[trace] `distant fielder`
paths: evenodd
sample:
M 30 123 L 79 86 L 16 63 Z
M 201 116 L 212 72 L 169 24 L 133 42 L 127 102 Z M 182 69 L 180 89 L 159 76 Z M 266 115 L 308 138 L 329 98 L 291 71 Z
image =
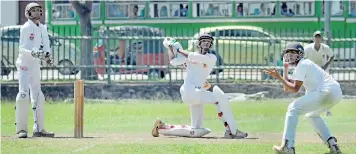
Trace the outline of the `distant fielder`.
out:
M 199 36 L 197 43 L 199 50 L 198 52 L 188 52 L 181 50 L 181 46 L 177 42 L 169 44 L 170 54 L 170 64 L 174 66 L 186 64 L 186 69 L 187 73 L 184 80 L 184 84 L 181 86 L 180 91 L 183 102 L 189 106 L 191 113 L 191 126 L 177 125 L 172 125 L 166 124 L 160 120 L 156 120 L 152 133 L 153 137 L 158 137 L 160 134 L 173 136 L 196 137 L 201 137 L 211 132 L 210 130 L 202 127 L 204 112 L 204 104 L 215 104 L 217 108 L 218 116 L 222 121 L 226 130 L 224 137 L 232 139 L 244 138 L 247 137 L 247 133 L 239 131 L 232 112 L 230 106 L 228 98 L 218 86 L 214 86 L 213 92 L 207 90 L 203 88 L 207 78 L 214 67 L 218 58 L 213 54 L 207 53 L 213 44 L 213 36 L 205 34 Z M 179 54 L 183 56 L 178 56 Z
M 329 72 L 329 67 L 332 62 L 334 58 L 334 55 L 329 46 L 323 43 L 322 44 L 323 37 L 322 39 L 322 34 L 320 31 L 316 31 L 313 35 L 313 39 L 314 43 L 309 44 L 306 48 L 305 46 L 305 53 L 304 57 L 312 61 L 319 66 L 324 70 L 327 72 Z M 330 116 L 331 114 L 331 112 L 330 111 L 326 111 L 325 115 Z
M 304 114 L 306 115 L 316 132 L 329 148 L 331 153 L 341 153 L 335 137 L 331 135 L 330 131 L 324 121 L 319 114 L 328 110 L 338 103 L 342 98 L 342 92 L 339 83 L 332 78 L 329 74 L 309 59 L 304 59 L 304 50 L 302 45 L 298 43 L 289 43 L 284 51 L 284 58 L 286 63 L 295 66 L 295 69 L 293 73 L 293 79 L 288 79 L 288 66 L 285 65 L 284 77 L 281 76 L 276 69 L 265 70 L 265 72 L 283 83 L 285 91 L 293 92 L 297 93 L 303 84 L 306 91 L 305 95 L 297 99 L 288 106 L 288 110 L 286 114 L 284 131 L 283 136 L 283 141 L 281 146 L 274 146 L 273 149 L 279 153 L 286 153 L 294 154 L 295 152 L 294 143 L 298 121 L 298 116 Z
M 22 26 L 20 31 L 19 50 L 19 56 L 17 59 L 16 64 L 19 76 L 19 93 L 17 93 L 15 110 L 16 114 L 16 133 L 19 138 L 27 138 L 28 128 L 28 113 L 29 109 L 30 101 L 31 100 L 34 116 L 33 137 L 54 137 L 54 133 L 45 131 L 44 126 L 44 106 L 45 98 L 41 90 L 40 77 L 40 60 L 46 61 L 50 66 L 53 62 L 49 53 L 50 51 L 49 40 L 47 31 L 46 27 L 39 22 L 39 20 L 42 15 L 42 8 L 39 4 L 35 3 L 29 3 L 25 9 L 25 15 L 29 20 Z M 29 89 L 30 91 L 30 97 L 29 94 Z

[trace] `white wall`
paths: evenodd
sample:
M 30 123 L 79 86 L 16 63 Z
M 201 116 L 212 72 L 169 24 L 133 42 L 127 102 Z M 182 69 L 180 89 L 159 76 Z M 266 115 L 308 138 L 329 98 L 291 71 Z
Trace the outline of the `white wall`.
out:
M 18 5 L 18 1 L 10 0 L 0 0 L 0 26 L 5 26 L 14 25 L 18 24 L 19 18 L 18 20 L 19 16 Z

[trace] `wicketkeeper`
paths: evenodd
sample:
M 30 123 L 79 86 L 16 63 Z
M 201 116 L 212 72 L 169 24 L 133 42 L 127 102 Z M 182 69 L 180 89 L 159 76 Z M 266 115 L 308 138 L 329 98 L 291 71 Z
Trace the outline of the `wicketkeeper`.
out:
M 40 59 L 48 63 L 46 64 L 52 65 L 53 61 L 51 58 L 48 34 L 46 27 L 39 22 L 39 20 L 42 15 L 42 8 L 39 4 L 35 3 L 29 3 L 25 9 L 25 15 L 28 20 L 21 28 L 20 32 L 19 51 L 19 56 L 16 62 L 19 78 L 19 93 L 17 93 L 15 110 L 16 114 L 16 133 L 19 138 L 26 138 L 28 131 L 28 110 L 30 105 L 29 103 L 31 99 L 32 108 L 34 115 L 33 137 L 54 137 L 54 133 L 45 131 L 44 126 L 44 106 L 45 98 L 41 90 L 40 77 Z
M 182 101 L 189 106 L 191 114 L 191 126 L 173 125 L 166 124 L 158 119 L 156 121 L 152 130 L 152 135 L 157 138 L 160 134 L 165 135 L 191 137 L 201 137 L 211 132 L 210 129 L 204 128 L 202 126 L 204 115 L 204 104 L 214 104 L 217 108 L 218 116 L 223 123 L 226 131 L 224 137 L 232 139 L 245 138 L 248 134 L 238 130 L 230 105 L 228 98 L 222 90 L 218 86 L 214 86 L 213 92 L 207 91 L 204 87 L 208 88 L 206 81 L 216 63 L 217 58 L 214 54 L 208 53 L 209 49 L 213 46 L 213 37 L 207 34 L 203 34 L 198 37 L 197 46 L 200 49 L 196 52 L 187 52 L 182 50 L 179 44 L 175 43 L 171 43 L 169 46 L 170 51 L 170 64 L 174 66 L 186 64 L 186 69 L 187 73 L 184 79 L 184 83 L 181 87 L 180 90 Z M 182 58 L 176 54 L 180 54 L 184 57 Z

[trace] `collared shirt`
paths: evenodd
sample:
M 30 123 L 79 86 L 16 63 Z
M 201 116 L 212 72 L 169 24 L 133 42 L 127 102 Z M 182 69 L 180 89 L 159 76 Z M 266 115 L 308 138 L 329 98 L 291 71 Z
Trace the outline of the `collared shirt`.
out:
M 21 28 L 20 31 L 19 50 L 19 58 L 29 59 L 34 59 L 31 54 L 32 50 L 35 49 L 39 49 L 41 44 L 42 46 L 43 44 L 43 51 L 47 52 L 51 52 L 50 47 L 48 32 L 46 27 L 40 23 L 39 22 L 38 27 L 32 20 L 28 20 Z
M 332 57 L 333 55 L 333 53 L 328 45 L 321 43 L 319 50 L 316 50 L 315 48 L 315 44 L 313 43 L 307 46 L 304 51 L 305 53 L 304 58 L 310 59 L 312 61 L 316 64 L 321 67 L 325 65 L 327 62 L 327 56 Z

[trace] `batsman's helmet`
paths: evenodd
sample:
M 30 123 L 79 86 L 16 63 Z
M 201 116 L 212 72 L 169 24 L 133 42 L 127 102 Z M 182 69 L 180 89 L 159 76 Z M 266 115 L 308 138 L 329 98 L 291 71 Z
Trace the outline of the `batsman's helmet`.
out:
M 302 45 L 300 43 L 296 42 L 290 42 L 292 43 L 288 43 L 285 49 L 283 50 L 285 62 L 292 64 L 299 61 L 300 60 L 304 57 L 304 49 Z
M 34 18 L 31 13 L 31 10 L 37 7 L 41 8 L 40 9 L 40 15 L 41 17 L 43 12 L 42 10 L 42 6 L 37 3 L 31 2 L 33 3 L 29 3 L 26 7 L 25 10 L 25 14 L 26 18 L 30 19 L 34 19 Z
M 203 40 L 206 41 L 210 41 L 209 49 L 210 48 L 214 45 L 213 44 L 214 39 L 211 35 L 207 34 L 202 34 L 200 35 L 199 36 L 197 42 L 197 47 L 200 48 L 201 48 L 201 43 Z

